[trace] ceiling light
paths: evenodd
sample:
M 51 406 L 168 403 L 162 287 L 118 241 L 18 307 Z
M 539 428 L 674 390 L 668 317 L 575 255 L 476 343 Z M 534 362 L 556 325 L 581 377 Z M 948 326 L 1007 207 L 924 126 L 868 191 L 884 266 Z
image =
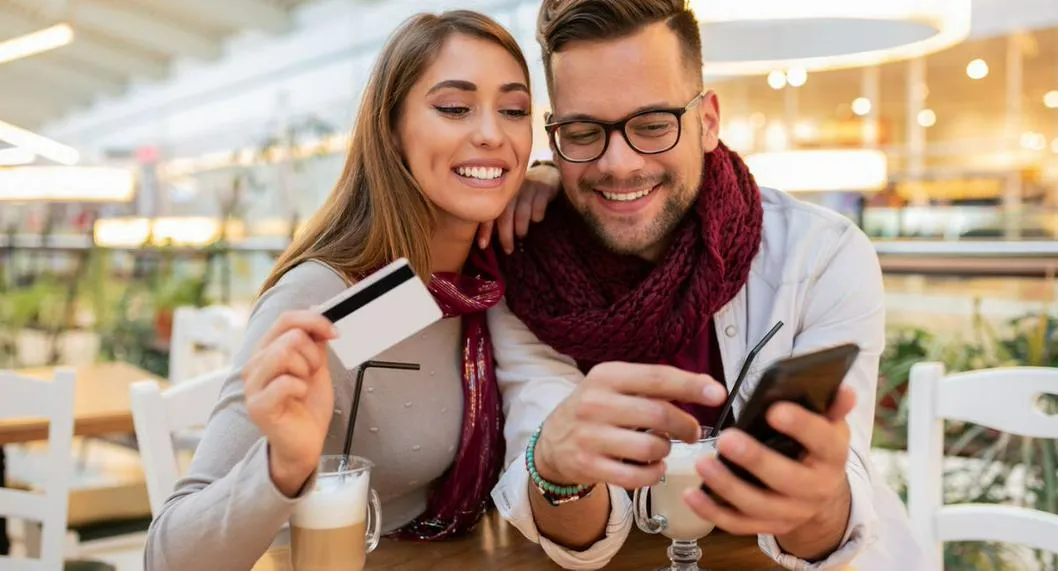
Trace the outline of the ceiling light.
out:
M 967 64 L 966 71 L 968 77 L 974 80 L 979 80 L 985 78 L 989 73 L 989 65 L 982 59 L 976 59 Z
M 936 124 L 937 118 L 935 112 L 930 109 L 924 109 L 917 114 L 917 121 L 920 126 L 927 128 L 934 126 Z
M 74 36 L 73 29 L 67 24 L 63 23 L 35 32 L 14 38 L 0 43 L 0 63 L 8 62 L 60 47 L 71 43 Z
M 864 97 L 859 97 L 852 102 L 852 111 L 858 116 L 866 116 L 871 112 L 872 106 L 871 101 Z
M 27 130 L 0 120 L 0 140 L 22 148 L 35 154 L 65 165 L 74 165 L 80 160 L 78 150 Z
M 718 2 L 714 0 L 690 0 L 701 26 L 706 74 L 719 76 L 730 75 L 764 74 L 773 69 L 803 68 L 807 71 L 867 66 L 924 56 L 957 44 L 969 35 L 971 20 L 971 0 L 890 0 L 883 2 L 836 0 L 741 0 L 734 2 Z
M 807 71 L 803 68 L 792 68 L 786 74 L 786 79 L 789 85 L 796 87 L 801 87 L 807 82 Z
M 1047 142 L 1046 138 L 1042 133 L 1032 132 L 1024 132 L 1020 138 L 1021 147 L 1027 150 L 1038 151 L 1044 151 L 1047 147 Z
M 805 120 L 797 122 L 794 127 L 794 136 L 796 140 L 801 141 L 816 139 L 819 134 L 818 126 L 813 122 Z
M 1051 109 L 1058 109 L 1058 90 L 1052 90 L 1045 94 L 1043 102 L 1045 106 Z
M 759 185 L 774 188 L 788 192 L 862 191 L 881 190 L 888 182 L 886 154 L 875 150 L 797 150 L 769 153 L 760 153 L 748 156 L 746 162 Z
M 242 221 L 230 220 L 223 224 L 217 219 L 205 217 L 160 217 L 156 218 L 131 217 L 127 218 L 102 218 L 95 221 L 93 229 L 93 240 L 99 247 L 124 248 L 140 247 L 148 243 L 159 246 L 202 247 L 214 243 L 223 235 L 229 238 L 239 238 L 245 236 L 245 226 Z
M 0 150 L 0 166 L 15 166 L 28 164 L 34 162 L 36 156 L 31 152 L 19 147 L 11 147 Z
M 0 169 L 0 201 L 126 202 L 132 200 L 135 190 L 135 175 L 131 170 L 99 167 L 56 167 L 30 166 Z
M 785 73 L 781 71 L 776 70 L 769 73 L 767 80 L 770 87 L 775 90 L 781 90 L 787 85 L 787 78 Z

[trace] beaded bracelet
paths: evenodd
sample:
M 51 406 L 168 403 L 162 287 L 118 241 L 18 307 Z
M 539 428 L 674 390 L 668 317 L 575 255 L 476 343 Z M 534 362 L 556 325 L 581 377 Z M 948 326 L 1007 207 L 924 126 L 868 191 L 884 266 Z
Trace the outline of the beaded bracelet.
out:
M 567 486 L 562 486 L 549 482 L 540 476 L 535 466 L 535 449 L 543 426 L 537 428 L 530 438 L 526 450 L 525 460 L 528 473 L 535 486 L 544 498 L 553 506 L 557 506 L 569 502 L 578 500 L 588 496 L 595 487 L 595 484 L 587 485 L 582 484 Z

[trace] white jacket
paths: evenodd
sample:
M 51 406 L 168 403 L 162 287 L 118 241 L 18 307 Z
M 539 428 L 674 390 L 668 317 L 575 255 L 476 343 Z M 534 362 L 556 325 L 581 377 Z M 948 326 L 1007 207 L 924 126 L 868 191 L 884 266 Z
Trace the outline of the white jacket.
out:
M 869 453 L 873 426 L 879 359 L 885 343 L 883 281 L 878 259 L 871 242 L 851 221 L 834 212 L 800 201 L 774 189 L 761 189 L 764 213 L 762 245 L 752 265 L 749 280 L 737 296 L 714 316 L 727 387 L 732 386 L 749 350 L 780 320 L 785 324 L 754 360 L 733 407 L 737 416 L 767 366 L 778 359 L 846 342 L 859 344 L 861 352 L 845 381 L 857 393 L 857 406 L 848 418 L 852 441 L 846 469 L 852 493 L 852 511 L 842 546 L 826 560 L 812 564 L 782 552 L 773 536 L 758 536 L 761 550 L 787 569 L 854 569 L 861 571 L 923 570 L 921 551 L 910 532 L 904 507 L 894 492 L 872 476 Z M 489 312 L 489 325 L 495 352 L 498 379 L 503 394 L 507 448 L 506 470 L 491 494 L 501 514 L 530 540 L 538 543 L 555 562 L 566 569 L 596 569 L 603 566 L 618 552 L 633 525 L 630 501 L 623 489 L 610 486 L 612 512 L 605 537 L 585 551 L 573 551 L 557 545 L 538 534 L 529 504 L 528 479 L 523 456 L 530 435 L 583 377 L 572 359 L 543 344 L 503 303 Z

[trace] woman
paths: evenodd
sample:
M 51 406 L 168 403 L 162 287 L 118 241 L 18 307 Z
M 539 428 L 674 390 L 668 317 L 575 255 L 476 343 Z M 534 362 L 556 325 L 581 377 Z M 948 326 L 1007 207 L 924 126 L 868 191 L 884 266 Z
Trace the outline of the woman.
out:
M 497 218 L 521 187 L 531 148 L 529 73 L 516 41 L 494 21 L 472 11 L 454 11 L 439 16 L 420 15 L 406 22 L 386 44 L 365 90 L 343 175 L 326 203 L 278 262 L 255 306 L 244 347 L 235 358 L 236 372 L 226 383 L 190 469 L 150 528 L 146 552 L 148 570 L 249 569 L 265 552 L 303 494 L 321 454 L 341 451 L 356 372 L 344 369 L 326 343 L 334 334 L 329 323 L 311 309 L 398 257 L 407 257 L 449 316 L 377 358 L 419 364 L 420 371 L 367 370 L 351 451 L 375 462 L 371 483 L 381 496 L 383 531 L 421 539 L 443 538 L 466 530 L 480 517 L 503 461 L 502 418 L 483 312 L 503 295 L 487 250 L 472 248 L 479 225 Z

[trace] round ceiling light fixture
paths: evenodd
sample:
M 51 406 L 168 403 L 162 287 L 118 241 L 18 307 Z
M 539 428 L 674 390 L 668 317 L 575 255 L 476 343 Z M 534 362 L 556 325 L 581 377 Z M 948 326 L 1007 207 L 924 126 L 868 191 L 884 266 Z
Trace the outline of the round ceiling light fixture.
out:
M 867 66 L 924 56 L 959 43 L 969 35 L 971 19 L 971 0 L 888 0 L 884 2 L 837 0 L 741 0 L 737 2 L 717 2 L 713 0 L 691 0 L 690 5 L 700 22 L 706 75 L 727 76 L 765 74 L 773 70 L 799 68 L 809 71 Z

